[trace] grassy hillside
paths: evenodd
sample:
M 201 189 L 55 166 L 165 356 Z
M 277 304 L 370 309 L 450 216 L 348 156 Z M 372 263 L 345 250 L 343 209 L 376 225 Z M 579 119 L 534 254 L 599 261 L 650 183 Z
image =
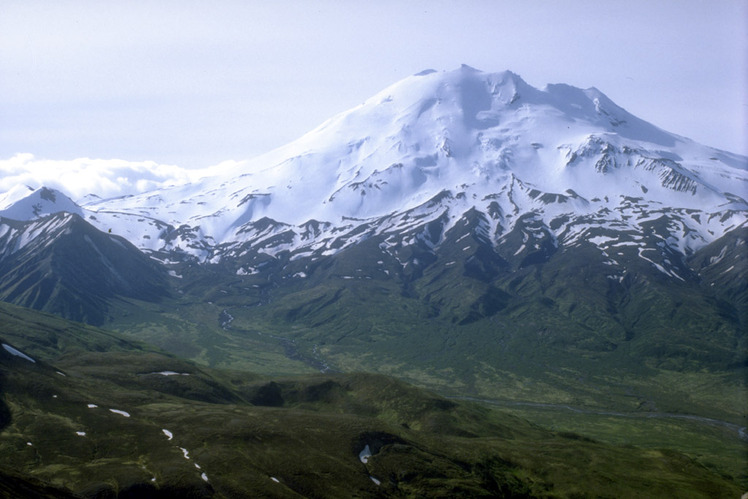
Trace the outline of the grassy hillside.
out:
M 393 259 L 376 260 L 365 242 L 335 256 L 296 268 L 292 262 L 276 272 L 241 277 L 221 266 L 189 270 L 176 282 L 178 299 L 155 305 L 141 302 L 121 306 L 110 327 L 206 365 L 274 374 L 330 369 L 346 372 L 365 371 L 392 375 L 448 395 L 470 394 L 476 397 L 546 403 L 559 403 L 622 411 L 682 412 L 748 425 L 747 407 L 735 403 L 746 390 L 746 344 L 741 321 L 725 312 L 729 301 L 698 280 L 675 287 L 666 277 L 650 273 L 642 260 L 620 279 L 606 277 L 606 265 L 593 259 L 595 248 L 581 247 L 544 263 L 506 271 L 495 270 L 495 255 L 478 255 L 461 264 L 448 253 L 412 272 Z M 470 274 L 477 265 L 482 271 Z
M 5 305 L 0 310 L 7 328 L 0 335 L 0 340 L 34 359 L 30 361 L 5 349 L 0 349 L 0 383 L 3 406 L 0 436 L 1 491 L 20 497 L 60 497 L 69 492 L 88 497 L 317 497 L 498 497 L 504 496 L 533 497 L 672 497 L 674 490 L 682 497 L 738 497 L 741 491 L 736 481 L 676 452 L 606 444 L 568 431 L 551 431 L 489 406 L 444 398 L 386 376 L 366 374 L 323 374 L 270 378 L 240 371 L 216 370 L 200 366 L 108 332 Z

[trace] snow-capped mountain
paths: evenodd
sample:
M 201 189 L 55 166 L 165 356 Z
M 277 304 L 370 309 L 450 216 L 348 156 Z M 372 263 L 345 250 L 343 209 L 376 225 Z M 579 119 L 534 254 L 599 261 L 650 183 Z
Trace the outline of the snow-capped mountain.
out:
M 54 213 L 65 212 L 83 215 L 82 209 L 72 200 L 63 193 L 57 190 L 44 187 L 33 189 L 27 186 L 18 186 L 0 196 L 0 217 L 25 221 L 37 219 Z
M 178 250 L 203 262 L 215 262 L 253 250 L 273 256 L 284 250 L 298 256 L 329 255 L 378 233 L 408 242 L 399 235 L 440 219 L 437 237 L 417 231 L 409 237 L 427 237 L 431 246 L 438 246 L 452 226 L 472 209 L 483 215 L 482 230 L 495 248 L 503 245 L 520 220 L 533 220 L 520 245 L 503 250 L 515 254 L 539 247 L 538 233 L 555 247 L 589 240 L 606 252 L 649 239 L 663 251 L 687 255 L 745 223 L 748 212 L 748 168 L 746 158 L 704 146 L 662 130 L 626 112 L 599 91 L 555 84 L 539 91 L 511 72 L 485 73 L 466 66 L 447 72 L 425 71 L 393 85 L 351 110 L 337 115 L 294 142 L 255 159 L 224 168 L 199 182 L 121 198 L 89 201 L 82 207 L 56 205 L 62 210 L 78 212 L 100 229 L 122 235 L 143 250 L 154 252 Z M 44 190 L 7 207 L 1 214 L 9 218 L 47 213 L 35 200 L 52 191 Z M 662 267 L 662 262 L 640 252 L 640 256 Z
M 168 350 L 173 342 L 150 322 L 164 313 L 164 331 L 178 331 L 180 346 L 192 331 L 199 335 L 196 351 L 210 350 L 218 359 L 234 346 L 223 335 L 245 337 L 261 330 L 282 342 L 278 347 L 311 366 L 348 370 L 378 370 L 412 377 L 409 365 L 459 386 L 501 386 L 508 372 L 554 385 L 553 366 L 572 366 L 567 378 L 576 386 L 581 373 L 616 365 L 698 371 L 746 365 L 746 259 L 748 159 L 698 144 L 655 127 L 619 107 L 599 91 L 554 84 L 537 90 L 511 72 L 490 74 L 465 67 L 446 72 L 428 71 L 406 78 L 284 147 L 243 163 L 226 163 L 201 181 L 113 199 L 90 196 L 71 207 L 63 194 L 47 189 L 11 193 L 0 199 L 0 299 L 89 321 L 123 320 Z M 80 302 L 88 303 L 84 315 L 73 309 Z M 160 311 L 151 303 L 161 300 L 170 302 Z

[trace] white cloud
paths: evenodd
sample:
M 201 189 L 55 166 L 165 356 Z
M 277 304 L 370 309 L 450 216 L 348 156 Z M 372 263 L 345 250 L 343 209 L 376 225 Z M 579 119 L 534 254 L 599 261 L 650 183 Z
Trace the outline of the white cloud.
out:
M 70 160 L 59 160 L 37 159 L 31 154 L 17 154 L 9 159 L 0 160 L 0 192 L 6 192 L 18 186 L 26 185 L 34 189 L 45 186 L 57 189 L 65 193 L 74 200 L 78 200 L 89 194 L 95 194 L 104 198 L 139 193 L 167 186 L 192 182 L 208 173 L 207 169 L 201 170 L 192 170 L 173 165 L 158 164 L 152 161 L 134 162 L 116 159 L 99 159 L 81 158 Z

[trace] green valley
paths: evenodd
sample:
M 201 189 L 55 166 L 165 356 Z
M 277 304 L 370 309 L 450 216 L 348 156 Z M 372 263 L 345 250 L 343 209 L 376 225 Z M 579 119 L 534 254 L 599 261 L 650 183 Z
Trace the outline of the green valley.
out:
M 735 497 L 742 490 L 718 460 L 706 467 L 687 455 L 670 450 L 608 444 L 565 429 L 548 430 L 510 414 L 516 410 L 495 409 L 491 406 L 445 398 L 387 376 L 367 374 L 321 374 L 270 377 L 241 371 L 211 368 L 186 361 L 144 344 L 123 339 L 120 335 L 9 305 L 0 305 L 3 318 L 2 341 L 33 360 L 0 349 L 0 380 L 3 395 L 2 428 L 0 435 L 0 493 L 15 497 L 340 497 L 363 496 L 400 497 L 572 497 L 587 496 L 610 497 L 668 497 L 673 490 L 683 490 L 683 497 Z

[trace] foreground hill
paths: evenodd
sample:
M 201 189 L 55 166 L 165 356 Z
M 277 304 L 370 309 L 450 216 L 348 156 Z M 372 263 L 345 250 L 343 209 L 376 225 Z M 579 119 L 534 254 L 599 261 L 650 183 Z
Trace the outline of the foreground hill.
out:
M 448 400 L 384 376 L 356 374 L 267 379 L 246 373 L 211 371 L 104 331 L 67 322 L 28 310 L 4 305 L 0 309 L 4 325 L 0 355 L 1 414 L 0 451 L 0 492 L 15 497 L 338 497 L 367 496 L 394 497 L 516 497 L 612 496 L 685 497 L 737 497 L 741 491 L 736 484 L 678 453 L 606 445 L 574 434 L 549 432 L 515 417 L 468 403 Z

